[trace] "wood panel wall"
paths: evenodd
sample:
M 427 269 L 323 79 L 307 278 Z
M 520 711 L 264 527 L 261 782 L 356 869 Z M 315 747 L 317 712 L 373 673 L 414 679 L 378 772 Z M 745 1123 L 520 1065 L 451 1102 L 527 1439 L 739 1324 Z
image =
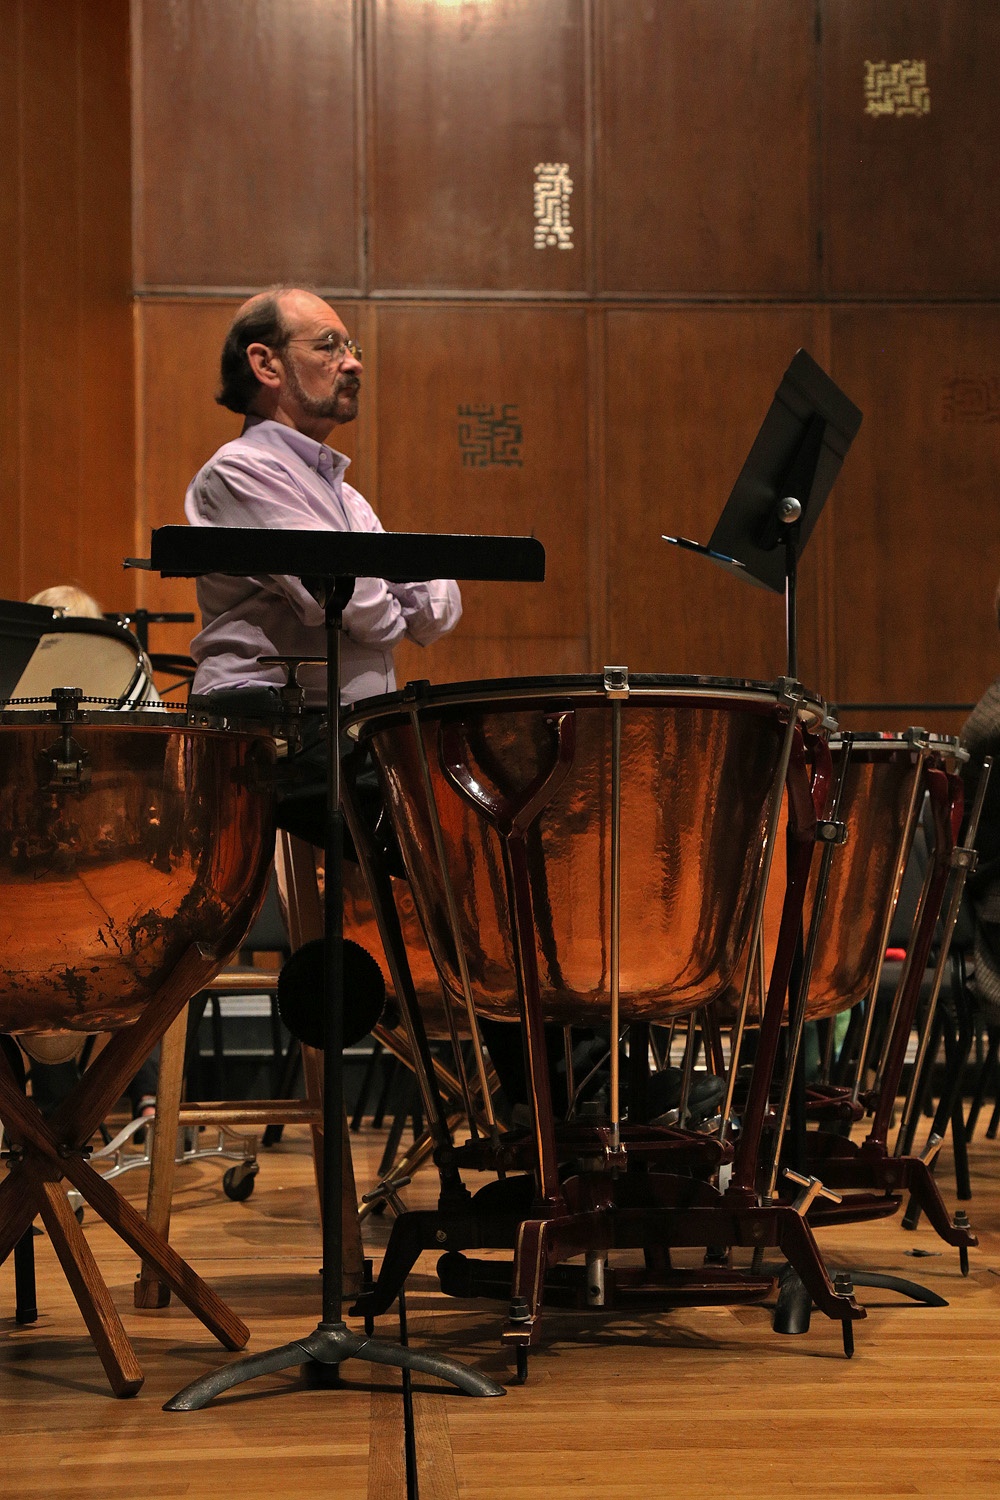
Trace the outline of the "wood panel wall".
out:
M 806 295 L 818 292 L 817 72 L 819 59 L 814 6 L 801 0 L 743 0 L 738 6 L 710 0 L 673 0 L 668 4 L 614 4 L 598 5 L 597 76 L 601 124 L 598 241 L 601 287 L 610 294 Z
M 169 3 L 133 4 L 135 104 L 135 267 L 137 284 L 216 288 L 266 285 L 288 278 L 343 288 L 356 286 L 359 274 L 359 176 L 354 35 L 351 0 L 173 0 Z
M 126 607 L 133 592 L 120 560 L 134 549 L 135 502 L 127 0 L 0 0 L 0 135 L 4 148 L 4 190 L 0 194 L 0 299 L 4 304 L 6 377 L 0 440 L 3 545 L 0 549 L 0 594 L 18 600 L 55 583 L 77 582 L 109 609 Z
M 998 647 L 991 603 L 1000 564 L 996 506 L 1000 409 L 998 194 L 994 61 L 1000 54 L 1000 11 L 974 0 L 561 0 L 132 0 L 132 173 L 138 480 L 132 511 L 138 531 L 180 516 L 187 480 L 236 423 L 212 403 L 221 331 L 242 296 L 269 282 L 309 282 L 328 292 L 367 351 L 360 422 L 336 435 L 353 459 L 352 477 L 391 527 L 535 531 L 549 549 L 549 582 L 536 589 L 469 588 L 459 632 L 429 652 L 401 651 L 399 674 L 441 678 L 594 669 L 613 659 L 637 669 L 773 676 L 783 667 L 782 603 L 659 541 L 664 530 L 707 539 L 787 362 L 804 345 L 864 410 L 865 421 L 805 557 L 800 595 L 801 675 L 840 701 L 969 701 L 996 672 Z M 78 201 L 108 189 L 64 100 L 49 132 L 15 123 L 40 173 L 48 137 L 83 143 L 69 168 Z M 20 450 L 47 475 L 37 502 L 52 505 L 62 461 L 43 451 L 31 397 L 21 397 Z M 37 297 L 58 281 L 44 246 L 42 199 L 21 250 L 26 286 L 36 273 L 26 250 L 38 241 Z M 183 608 L 189 586 L 144 580 L 146 603 Z M 5 64 L 12 84 L 49 66 L 25 43 Z M 78 422 L 57 440 L 68 453 L 92 452 L 90 428 Z M 119 134 L 122 76 L 115 79 L 100 129 Z M 92 63 L 103 78 L 122 64 L 120 45 Z M 23 31 L 37 6 L 1 0 Z M 75 3 L 78 91 L 86 42 Z M 562 193 L 554 221 L 538 221 L 535 208 Z M 16 220 L 0 208 L 0 233 L 10 242 Z M 121 452 L 132 440 L 122 405 Z

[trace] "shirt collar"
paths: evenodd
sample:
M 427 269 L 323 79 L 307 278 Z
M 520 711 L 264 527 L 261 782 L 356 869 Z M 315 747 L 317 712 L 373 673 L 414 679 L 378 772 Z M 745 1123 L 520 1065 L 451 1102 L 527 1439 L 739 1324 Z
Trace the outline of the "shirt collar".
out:
M 252 414 L 246 415 L 242 436 L 253 430 L 268 446 L 284 444 L 313 470 L 332 483 L 342 478 L 351 460 L 345 455 L 287 425 Z

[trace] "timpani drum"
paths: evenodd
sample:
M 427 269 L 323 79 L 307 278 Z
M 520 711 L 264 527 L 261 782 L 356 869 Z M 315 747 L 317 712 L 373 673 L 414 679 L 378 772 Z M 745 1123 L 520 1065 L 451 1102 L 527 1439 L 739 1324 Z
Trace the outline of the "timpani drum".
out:
M 221 962 L 238 946 L 262 899 L 273 846 L 273 739 L 260 729 L 234 729 L 223 721 L 154 709 L 119 711 L 89 708 L 83 703 L 58 711 L 3 709 L 0 721 L 0 1032 L 35 1033 L 116 1029 L 134 1022 L 154 999 L 180 957 L 195 943 L 215 950 Z
M 839 818 L 847 827 L 847 842 L 833 853 L 826 898 L 818 932 L 806 1010 L 806 1019 L 822 1019 L 854 1006 L 870 994 L 879 973 L 902 872 L 911 849 L 929 765 L 953 764 L 960 751 L 957 740 L 913 730 L 905 734 L 853 733 Z M 844 742 L 834 735 L 831 745 L 835 768 L 844 752 Z M 807 899 L 805 918 L 807 930 L 813 908 L 816 881 L 814 876 Z
M 148 662 L 136 637 L 122 626 L 106 620 L 61 615 L 42 635 L 13 688 L 6 708 L 23 712 L 51 700 L 53 686 L 72 686 L 80 694 L 114 707 L 135 708 L 158 701 Z
M 711 1000 L 728 986 L 747 940 L 759 878 L 765 831 L 790 710 L 779 686 L 725 679 L 624 674 L 620 683 L 612 672 L 601 676 L 520 679 L 430 687 L 420 684 L 359 706 L 345 726 L 374 756 L 430 947 L 449 996 L 462 1001 L 464 964 L 475 1010 L 489 1019 L 510 1020 L 520 1016 L 513 933 L 530 907 L 538 991 L 545 1020 L 589 1025 L 609 1019 L 612 979 L 617 978 L 621 1020 L 662 1020 Z M 820 731 L 826 715 L 820 700 L 802 693 L 795 711 L 805 729 Z M 512 839 L 523 843 L 526 907 L 519 912 L 511 870 Z M 613 917 L 619 920 L 617 975 L 613 975 Z
M 871 994 L 878 978 L 905 863 L 910 854 L 926 783 L 926 770 L 935 766 L 953 769 L 964 753 L 955 739 L 914 730 L 904 732 L 852 732 L 839 814 L 847 834 L 843 844 L 830 851 L 826 893 L 813 948 L 805 1020 L 821 1020 L 852 1008 Z M 773 957 L 785 888 L 783 863 L 777 860 L 768 889 L 763 935 L 766 971 Z M 821 862 L 814 861 L 803 913 L 804 933 L 810 934 L 815 915 Z M 835 776 L 839 776 L 848 738 L 834 733 L 829 742 Z M 750 1015 L 759 1014 L 759 990 L 755 982 L 750 989 Z

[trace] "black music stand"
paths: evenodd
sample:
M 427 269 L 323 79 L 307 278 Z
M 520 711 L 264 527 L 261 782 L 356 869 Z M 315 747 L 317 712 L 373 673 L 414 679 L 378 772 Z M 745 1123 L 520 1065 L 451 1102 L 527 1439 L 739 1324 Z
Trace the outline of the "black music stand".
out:
M 787 369 L 707 546 L 683 538 L 666 536 L 662 539 L 700 553 L 755 584 L 786 595 L 787 676 L 797 679 L 797 563 L 862 421 L 862 413 L 805 350 L 799 349 Z
M 0 599 L 0 700 L 10 699 L 43 635 L 54 628 L 59 617 L 53 608 Z
M 475 1396 L 504 1395 L 504 1388 L 479 1372 L 455 1361 L 351 1332 L 343 1321 L 342 1151 L 340 1147 L 343 1113 L 343 907 L 342 874 L 344 817 L 340 802 L 340 651 L 342 615 L 358 577 L 377 577 L 396 582 L 423 581 L 437 577 L 500 581 L 543 581 L 545 551 L 535 538 L 391 533 L 376 534 L 171 526 L 153 531 L 150 560 L 127 560 L 174 578 L 221 572 L 231 576 L 290 575 L 301 577 L 324 605 L 327 631 L 328 771 L 325 840 L 326 863 L 323 1033 L 324 1037 L 324 1098 L 322 1319 L 314 1331 L 300 1340 L 239 1360 L 192 1383 L 165 1404 L 165 1410 L 199 1410 L 220 1393 L 257 1376 L 304 1364 L 331 1374 L 334 1385 L 340 1364 L 351 1358 L 432 1374 Z

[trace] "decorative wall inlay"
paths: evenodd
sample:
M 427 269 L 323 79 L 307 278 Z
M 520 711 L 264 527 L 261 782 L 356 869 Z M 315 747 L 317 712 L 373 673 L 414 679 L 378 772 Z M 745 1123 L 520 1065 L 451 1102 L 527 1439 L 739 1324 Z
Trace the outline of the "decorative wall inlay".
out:
M 874 116 L 917 116 L 929 113 L 930 103 L 925 61 L 905 59 L 891 64 L 865 61 L 865 113 Z
M 567 163 L 540 163 L 534 167 L 534 214 L 536 222 L 534 232 L 534 248 L 541 249 L 555 247 L 566 249 L 573 249 L 573 231 L 569 215 L 569 208 L 573 185 Z
M 464 404 L 458 407 L 458 439 L 462 465 L 466 467 L 482 468 L 494 466 L 521 467 L 522 428 L 518 406 L 505 404 L 499 406 Z
M 991 424 L 1000 422 L 1000 377 L 981 376 L 977 377 L 959 377 L 944 381 L 942 388 L 942 421 L 949 423 L 966 423 Z

